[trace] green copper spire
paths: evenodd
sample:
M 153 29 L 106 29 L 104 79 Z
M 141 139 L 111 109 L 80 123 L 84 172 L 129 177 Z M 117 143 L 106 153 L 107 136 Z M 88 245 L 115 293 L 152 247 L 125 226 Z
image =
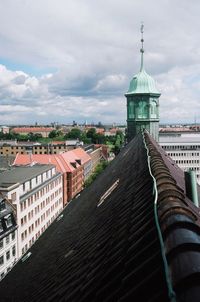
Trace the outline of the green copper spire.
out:
M 141 35 L 141 47 L 140 51 L 141 55 L 141 64 L 139 73 L 135 75 L 134 76 L 131 81 L 130 83 L 128 93 L 127 91 L 126 95 L 131 94 L 138 94 L 151 93 L 160 95 L 159 91 L 157 90 L 155 82 L 153 78 L 145 71 L 144 64 L 144 40 L 143 36 L 144 30 L 144 25 L 143 22 L 140 29 Z
M 140 71 L 144 70 L 143 69 L 143 61 L 144 57 L 143 59 L 144 50 L 143 45 L 144 41 L 143 37 L 144 29 L 144 25 L 142 21 L 141 28 L 141 40 L 142 46 L 140 50 L 141 54 L 141 64 Z
M 144 129 L 148 130 L 149 132 L 156 141 L 158 141 L 159 119 L 159 100 L 160 94 L 156 87 L 154 79 L 145 71 L 144 64 L 144 40 L 143 36 L 144 30 L 144 26 L 142 22 L 140 30 L 141 34 L 141 46 L 140 50 L 141 58 L 141 63 L 139 72 L 135 75 L 133 77 L 130 83 L 128 91 L 125 95 L 127 99 L 127 140 L 129 141 L 133 138 Z

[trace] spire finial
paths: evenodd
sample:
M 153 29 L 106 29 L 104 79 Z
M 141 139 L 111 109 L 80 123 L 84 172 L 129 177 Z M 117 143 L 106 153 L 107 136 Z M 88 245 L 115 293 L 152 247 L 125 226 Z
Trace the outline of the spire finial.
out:
M 144 47 L 143 49 L 144 44 L 143 46 L 144 41 L 143 37 L 144 29 L 144 25 L 142 21 L 141 23 L 141 29 L 140 27 L 141 35 L 141 46 L 142 46 L 140 50 L 141 54 L 141 64 L 140 71 L 142 71 L 143 67 L 143 61 Z

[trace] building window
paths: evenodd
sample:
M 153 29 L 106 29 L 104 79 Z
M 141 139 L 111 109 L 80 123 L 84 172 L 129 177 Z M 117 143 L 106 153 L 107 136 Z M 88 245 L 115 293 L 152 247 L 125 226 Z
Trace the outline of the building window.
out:
M 28 206 L 30 206 L 31 202 L 30 198 L 28 198 Z
M 10 258 L 10 251 L 7 251 L 6 254 L 6 260 L 9 260 Z
M 4 239 L 0 240 L 0 249 L 4 248 L 3 247 L 3 240 Z
M 6 238 L 6 244 L 9 244 L 10 241 L 9 234 Z
M 16 239 L 15 238 L 15 232 L 13 232 L 11 236 L 12 236 L 12 240 Z
M 12 256 L 15 256 L 16 254 L 16 249 L 15 244 L 12 248 Z
M 4 264 L 4 256 L 2 256 L 4 255 L 0 256 L 0 266 Z
M 8 267 L 7 270 L 8 273 L 11 269 L 11 267 Z

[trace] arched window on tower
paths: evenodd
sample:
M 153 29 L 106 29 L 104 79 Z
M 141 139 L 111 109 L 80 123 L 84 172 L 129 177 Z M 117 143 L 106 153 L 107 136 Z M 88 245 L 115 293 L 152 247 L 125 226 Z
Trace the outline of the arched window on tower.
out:
M 138 103 L 137 113 L 137 117 L 140 118 L 142 118 L 143 119 L 148 117 L 148 105 L 145 103 L 147 102 L 141 101 Z
M 135 102 L 131 101 L 129 103 L 129 109 L 128 114 L 129 112 L 129 118 L 134 118 L 135 117 L 134 110 L 134 103 Z
M 157 116 L 157 107 L 156 109 L 157 105 L 156 107 L 157 104 L 155 100 L 152 100 L 150 106 L 151 119 L 152 118 L 156 118 Z

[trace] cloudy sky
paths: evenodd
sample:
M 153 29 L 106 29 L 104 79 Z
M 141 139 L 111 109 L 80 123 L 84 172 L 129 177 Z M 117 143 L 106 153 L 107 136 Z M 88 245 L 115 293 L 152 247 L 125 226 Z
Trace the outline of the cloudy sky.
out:
M 145 69 L 156 81 L 158 89 L 162 94 L 160 100 L 160 119 L 162 123 L 175 122 L 200 122 L 200 4 L 199 0 L 75 0 L 0 0 L 0 124 L 29 124 L 37 122 L 43 124 L 53 122 L 70 123 L 74 120 L 80 123 L 87 120 L 88 123 L 101 121 L 107 123 L 118 122 L 122 123 L 126 121 L 126 101 L 124 94 L 128 89 L 129 83 L 134 74 L 139 71 L 140 61 L 140 25 L 143 20 L 145 28 Z

